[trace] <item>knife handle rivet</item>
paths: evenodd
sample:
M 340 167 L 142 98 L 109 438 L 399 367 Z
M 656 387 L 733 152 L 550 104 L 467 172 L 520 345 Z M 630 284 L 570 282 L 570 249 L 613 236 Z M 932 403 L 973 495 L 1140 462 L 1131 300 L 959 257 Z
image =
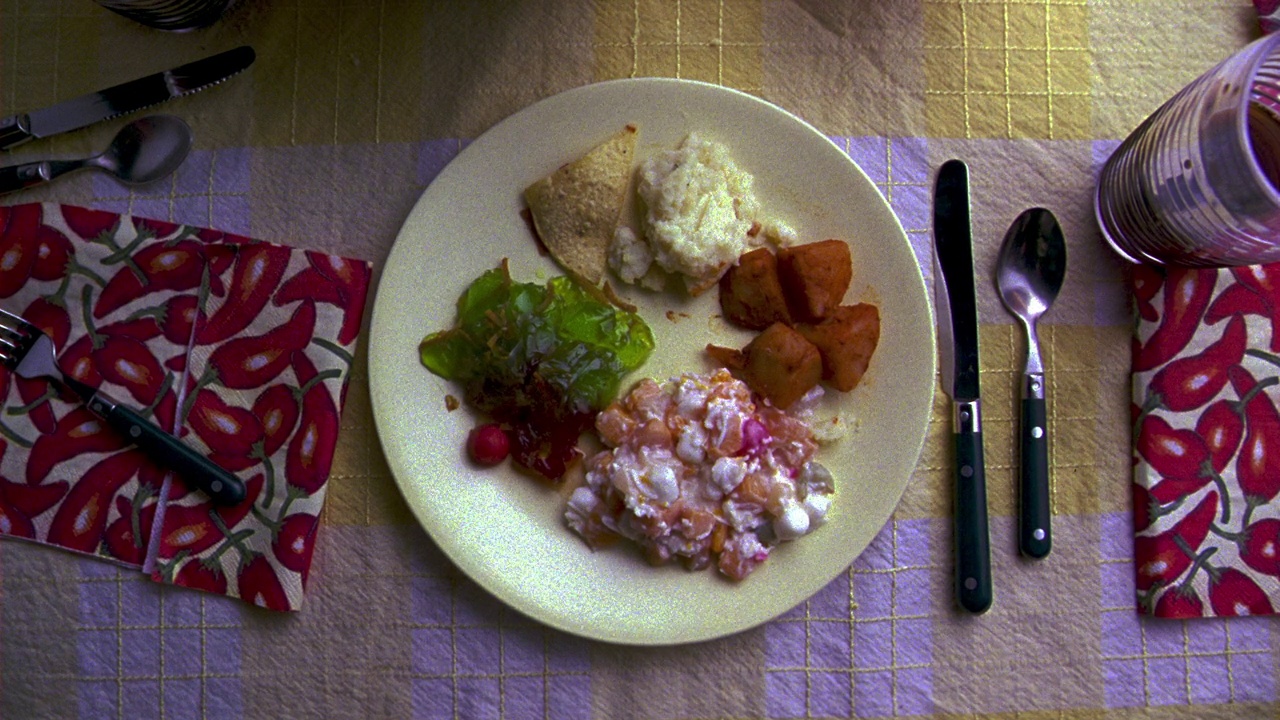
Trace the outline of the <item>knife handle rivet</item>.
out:
M 960 474 L 967 479 L 972 477 L 974 473 L 972 466 L 966 465 L 960 468 Z
M 1041 528 L 1037 528 L 1033 533 L 1034 539 L 1039 540 L 1043 540 L 1046 535 L 1045 531 Z
M 1044 429 L 1038 426 L 1036 426 L 1031 429 L 1031 436 L 1034 438 L 1039 439 L 1044 436 Z
M 969 577 L 964 580 L 964 584 L 965 588 L 972 591 L 976 588 L 978 584 L 976 578 Z

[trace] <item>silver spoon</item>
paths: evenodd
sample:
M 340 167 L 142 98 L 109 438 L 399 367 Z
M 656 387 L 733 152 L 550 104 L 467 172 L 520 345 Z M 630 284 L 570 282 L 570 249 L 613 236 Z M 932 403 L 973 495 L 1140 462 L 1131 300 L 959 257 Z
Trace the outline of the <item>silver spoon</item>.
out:
M 1025 210 L 1013 223 L 1005 236 L 997 267 L 996 284 L 1003 303 L 1023 324 L 1027 340 L 1027 357 L 1021 388 L 1019 515 L 1019 547 L 1022 554 L 1034 558 L 1044 558 L 1051 549 L 1051 522 L 1044 372 L 1036 331 L 1036 322 L 1048 309 L 1060 291 L 1066 271 L 1066 249 L 1061 229 L 1052 213 L 1042 207 Z
M 87 168 L 105 171 L 125 184 L 138 185 L 153 182 L 170 174 L 184 161 L 192 145 L 192 134 L 188 125 L 181 119 L 170 115 L 152 115 L 135 120 L 123 126 L 103 153 L 89 158 L 76 160 L 43 160 L 0 168 L 0 194 L 24 189 L 45 183 L 67 173 Z

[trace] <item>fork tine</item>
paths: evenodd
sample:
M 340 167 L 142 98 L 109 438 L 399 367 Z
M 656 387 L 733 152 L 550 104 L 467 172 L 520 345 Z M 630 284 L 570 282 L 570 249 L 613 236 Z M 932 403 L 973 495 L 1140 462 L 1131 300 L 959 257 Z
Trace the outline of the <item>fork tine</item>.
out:
M 38 328 L 24 318 L 0 307 L 0 328 L 14 330 L 27 334 L 39 332 Z
M 25 341 L 30 337 L 30 333 L 26 332 L 4 325 L 4 321 L 0 318 L 0 338 L 9 339 L 16 342 L 21 342 Z

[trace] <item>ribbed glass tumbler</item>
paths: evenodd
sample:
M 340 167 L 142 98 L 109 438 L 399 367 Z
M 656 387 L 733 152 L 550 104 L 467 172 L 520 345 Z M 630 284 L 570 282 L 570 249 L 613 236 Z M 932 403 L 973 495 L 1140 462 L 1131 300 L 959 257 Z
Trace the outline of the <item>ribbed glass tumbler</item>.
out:
M 130 19 L 148 26 L 164 30 L 179 32 L 197 29 L 213 25 L 236 0 L 95 0 L 99 5 Z
M 1160 107 L 1129 135 L 1105 163 L 1096 189 L 1095 212 L 1104 237 L 1114 250 L 1130 262 L 1190 266 L 1237 266 L 1280 261 L 1280 34 L 1260 38 L 1204 74 Z

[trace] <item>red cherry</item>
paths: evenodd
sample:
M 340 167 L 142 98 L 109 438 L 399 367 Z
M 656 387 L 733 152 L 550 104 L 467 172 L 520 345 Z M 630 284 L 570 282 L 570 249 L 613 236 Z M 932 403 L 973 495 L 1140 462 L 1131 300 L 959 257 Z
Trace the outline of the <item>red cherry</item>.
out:
M 501 427 L 496 422 L 475 427 L 468 436 L 468 448 L 471 458 L 480 465 L 489 466 L 495 465 L 505 460 L 509 454 L 510 444 L 508 437 Z

